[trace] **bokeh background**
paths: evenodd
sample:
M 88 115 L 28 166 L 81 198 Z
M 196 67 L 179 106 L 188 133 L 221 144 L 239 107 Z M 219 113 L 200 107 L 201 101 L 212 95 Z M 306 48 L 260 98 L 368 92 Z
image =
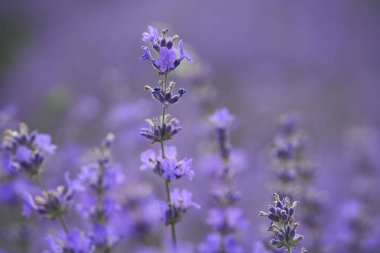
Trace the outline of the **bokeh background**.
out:
M 354 160 L 363 155 L 375 169 L 368 178 L 379 179 L 380 75 L 380 2 L 375 0 L 287 1 L 260 1 L 252 0 L 230 1 L 202 0 L 182 1 L 163 0 L 153 1 L 53 1 L 1 0 L 0 5 L 0 100 L 2 129 L 15 126 L 20 120 L 28 123 L 32 128 L 51 133 L 59 148 L 56 156 L 49 160 L 45 175 L 53 182 L 60 182 L 65 169 L 77 174 L 85 150 L 95 145 L 110 131 L 116 132 L 115 158 L 123 164 L 129 181 L 157 184 L 155 190 L 159 196 L 162 189 L 153 177 L 139 171 L 139 154 L 150 145 L 139 134 L 139 128 L 144 125 L 144 118 L 159 115 L 160 110 L 143 88 L 147 84 L 153 85 L 158 77 L 149 64 L 137 60 L 141 53 L 141 35 L 149 25 L 169 28 L 171 33 L 180 35 L 193 58 L 193 64 L 185 63 L 170 76 L 178 85 L 189 90 L 182 102 L 170 109 L 171 114 L 179 118 L 183 129 L 173 142 L 184 156 L 194 157 L 197 177 L 190 183 L 178 182 L 179 186 L 185 186 L 194 192 L 194 197 L 204 208 L 200 211 L 192 211 L 180 227 L 180 239 L 197 245 L 209 230 L 204 221 L 207 214 L 209 187 L 207 176 L 202 171 L 202 156 L 207 152 L 205 143 L 210 137 L 207 118 L 216 108 L 227 107 L 237 117 L 232 130 L 232 145 L 246 155 L 242 176 L 237 179 L 243 195 L 240 205 L 251 222 L 250 231 L 247 235 L 247 248 L 252 248 L 255 241 L 265 238 L 266 221 L 259 220 L 257 212 L 265 208 L 271 199 L 270 182 L 274 180 L 274 174 L 270 167 L 270 146 L 276 133 L 276 119 L 281 114 L 296 110 L 311 140 L 310 158 L 316 163 L 315 185 L 326 193 L 325 231 L 321 238 L 328 246 L 324 251 L 351 252 L 347 250 L 337 251 L 347 240 L 344 215 L 355 215 L 358 191 L 366 188 L 374 206 L 379 205 L 379 197 L 374 194 L 379 188 L 364 180 L 357 182 L 357 169 Z M 376 211 L 369 219 L 373 225 L 365 240 L 368 252 L 379 247 L 379 217 Z M 1 228 L 2 232 L 1 247 L 8 248 L 11 241 L 8 231 L 13 231 L 7 204 L 2 204 Z

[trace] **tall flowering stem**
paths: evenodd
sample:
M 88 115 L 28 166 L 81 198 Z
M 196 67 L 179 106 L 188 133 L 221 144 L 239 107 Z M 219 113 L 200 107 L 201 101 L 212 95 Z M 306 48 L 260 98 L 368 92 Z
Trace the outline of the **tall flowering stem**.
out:
M 122 225 L 126 218 L 120 219 L 122 215 L 120 210 L 121 208 L 116 198 L 116 190 L 121 186 L 125 179 L 121 166 L 113 161 L 111 148 L 115 138 L 113 134 L 109 133 L 99 147 L 94 148 L 90 154 L 88 161 L 81 169 L 81 171 L 77 178 L 71 182 L 72 186 L 81 194 L 81 201 L 77 206 L 78 211 L 84 219 L 88 219 L 92 225 L 91 230 L 95 252 L 100 253 L 110 253 L 118 242 L 125 237 L 125 232 L 121 229 Z
M 169 106 L 178 102 L 179 100 L 187 91 L 181 88 L 175 95 L 174 90 L 175 82 L 168 83 L 168 74 L 179 66 L 183 59 L 191 60 L 189 54 L 183 50 L 183 43 L 181 39 L 178 43 L 178 48 L 173 47 L 175 42 L 179 37 L 177 34 L 171 37 L 167 36 L 168 30 L 164 28 L 160 33 L 157 28 L 149 26 L 148 28 L 149 32 L 143 33 L 143 41 L 151 44 L 152 49 L 157 58 L 153 57 L 150 49 L 146 46 L 142 46 L 143 52 L 140 60 L 148 60 L 159 75 L 164 76 L 164 80 L 160 80 L 157 86 L 152 87 L 148 85 L 144 86 L 145 90 L 150 92 L 152 96 L 162 107 L 162 113 L 160 117 L 146 120 L 150 127 L 141 129 L 141 135 L 145 137 L 153 143 L 157 142 L 160 143 L 160 153 L 157 157 L 153 150 L 148 150 L 141 154 L 141 159 L 142 163 L 141 169 L 151 168 L 164 182 L 165 188 L 166 204 L 162 205 L 162 212 L 163 220 L 167 226 L 171 226 L 171 232 L 172 244 L 175 250 L 177 247 L 177 240 L 176 225 L 180 220 L 182 216 L 190 206 L 200 207 L 191 201 L 192 195 L 188 191 L 175 189 L 174 191 L 170 191 L 170 183 L 174 180 L 178 179 L 185 175 L 191 180 L 194 174 L 191 169 L 192 159 L 185 159 L 178 161 L 176 157 L 177 153 L 175 147 L 165 147 L 165 142 L 172 139 L 181 129 L 177 118 L 171 118 L 166 112 Z
M 317 253 L 322 251 L 321 226 L 321 216 L 325 203 L 325 194 L 314 187 L 313 187 L 315 176 L 315 166 L 309 157 L 308 152 L 309 137 L 306 132 L 301 126 L 298 114 L 294 113 L 287 113 L 280 116 L 278 124 L 278 131 L 274 141 L 274 149 L 273 162 L 277 179 L 275 187 L 275 191 L 279 193 L 280 197 L 288 196 L 291 200 L 296 199 L 300 200 L 302 204 L 300 211 L 300 219 L 309 232 L 310 250 Z
M 234 154 L 229 139 L 230 126 L 234 120 L 234 116 L 230 114 L 226 107 L 215 111 L 213 115 L 211 115 L 209 119 L 213 126 L 219 155 L 217 155 L 212 163 L 212 167 L 210 171 L 213 179 L 220 182 L 219 186 L 212 194 L 217 206 L 210 210 L 207 222 L 211 227 L 213 231 L 207 235 L 205 241 L 201 244 L 199 249 L 201 253 L 238 252 L 244 252 L 243 248 L 240 244 L 239 235 L 246 229 L 248 222 L 243 216 L 242 210 L 235 206 L 236 202 L 240 199 L 240 194 L 235 188 L 235 178 L 238 173 L 236 166 Z
M 70 187 L 60 186 L 53 190 L 48 188 L 42 177 L 42 164 L 47 155 L 55 154 L 56 146 L 51 143 L 51 137 L 46 134 L 40 133 L 36 131 L 30 132 L 28 126 L 24 123 L 20 123 L 18 131 L 9 129 L 5 131 L 2 144 L 2 149 L 6 151 L 5 162 L 6 169 L 18 173 L 22 173 L 26 175 L 31 179 L 35 180 L 42 190 L 42 194 L 33 198 L 29 193 L 25 193 L 25 200 L 23 214 L 28 217 L 32 210 L 36 211 L 42 216 L 49 219 L 54 220 L 58 218 L 64 231 L 69 234 L 69 229 L 64 217 L 68 206 L 73 196 L 73 192 Z

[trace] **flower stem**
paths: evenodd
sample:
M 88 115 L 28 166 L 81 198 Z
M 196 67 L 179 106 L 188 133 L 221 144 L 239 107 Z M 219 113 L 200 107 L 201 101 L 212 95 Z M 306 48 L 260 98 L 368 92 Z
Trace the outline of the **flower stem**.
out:
M 161 147 L 162 157 L 164 159 L 166 158 L 165 153 L 164 142 L 163 137 L 165 126 L 165 121 L 166 107 L 167 106 L 163 105 L 162 112 L 162 117 L 161 134 L 162 134 L 160 142 Z M 171 224 L 170 222 L 171 229 L 172 245 L 175 251 L 177 248 L 177 242 L 176 229 L 175 222 L 172 220 Z M 165 180 L 166 202 L 167 201 L 168 206 L 170 209 L 172 208 L 170 192 L 170 180 Z M 164 76 L 163 91 L 166 92 L 167 84 L 167 74 L 166 72 Z
M 65 220 L 64 215 L 60 215 L 59 218 L 61 225 L 64 230 L 68 235 L 69 233 L 69 229 Z

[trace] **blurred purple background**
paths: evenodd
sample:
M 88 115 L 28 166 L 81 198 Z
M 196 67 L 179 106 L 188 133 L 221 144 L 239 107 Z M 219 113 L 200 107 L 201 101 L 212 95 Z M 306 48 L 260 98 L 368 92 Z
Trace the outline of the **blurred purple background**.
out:
M 180 34 L 195 63 L 186 63 L 170 77 L 189 91 L 183 101 L 172 109 L 170 113 L 180 119 L 183 129 L 174 142 L 181 153 L 195 158 L 195 164 L 200 163 L 203 152 L 202 139 L 207 133 L 205 118 L 216 108 L 227 106 L 237 119 L 232 136 L 233 146 L 244 151 L 247 157 L 244 171 L 239 184 L 244 196 L 241 204 L 247 217 L 251 219 L 252 241 L 261 238 L 260 228 L 267 225 L 258 219 L 257 211 L 265 208 L 271 196 L 268 185 L 273 176 L 269 165 L 268 150 L 276 131 L 276 118 L 283 113 L 297 110 L 312 141 L 312 158 L 317 164 L 316 180 L 318 187 L 329 193 L 328 210 L 324 217 L 330 218 L 350 198 L 355 177 L 355 171 L 349 157 L 357 155 L 356 150 L 347 155 L 347 135 L 359 127 L 358 142 L 373 146 L 367 150 L 379 150 L 378 137 L 366 137 L 367 131 L 377 133 L 380 126 L 380 9 L 380 2 L 375 0 L 357 1 L 352 0 L 310 1 L 215 1 L 135 1 L 55 1 L 1 0 L 0 5 L 0 107 L 13 106 L 17 112 L 16 119 L 28 122 L 32 128 L 51 133 L 59 148 L 58 158 L 50 162 L 50 167 L 62 171 L 68 168 L 75 173 L 84 149 L 97 144 L 109 130 L 117 133 L 116 158 L 125 165 L 129 178 L 139 180 L 146 175 L 138 170 L 140 154 L 149 144 L 137 134 L 145 118 L 160 113 L 143 90 L 145 84 L 154 84 L 158 77 L 148 64 L 137 60 L 141 53 L 141 34 L 150 25 L 169 28 L 171 33 Z M 207 231 L 203 221 L 207 214 L 193 211 L 189 220 L 199 218 L 197 222 L 184 221 L 191 229 L 180 232 L 182 237 L 196 243 L 203 239 L 203 234 L 191 231 Z M 196 166 L 197 179 L 187 185 L 199 200 L 208 192 L 207 179 Z M 368 151 L 376 162 L 375 176 L 379 174 L 378 153 Z M 199 201 L 206 206 L 207 197 Z

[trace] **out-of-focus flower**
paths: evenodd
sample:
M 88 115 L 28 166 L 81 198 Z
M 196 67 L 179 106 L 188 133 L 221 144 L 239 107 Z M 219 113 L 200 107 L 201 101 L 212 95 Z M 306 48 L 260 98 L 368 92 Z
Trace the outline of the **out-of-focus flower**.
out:
M 55 237 L 51 235 L 48 236 L 47 239 L 49 245 L 49 249 L 44 251 L 44 253 L 64 253 L 68 252 L 79 253 L 89 253 L 93 251 L 92 241 L 90 237 L 83 232 L 77 229 L 72 229 L 70 233 L 66 233 L 62 231 Z
M 165 147 L 166 151 L 167 150 L 166 154 L 166 158 L 162 158 L 162 154 L 156 155 L 155 151 L 149 149 L 141 154 L 140 159 L 142 163 L 140 169 L 144 170 L 149 169 L 153 170 L 153 172 L 161 177 L 165 180 L 172 180 L 179 179 L 184 176 L 188 177 L 191 181 L 195 173 L 192 169 L 192 159 L 185 158 L 179 161 L 178 161 L 176 157 L 177 153 L 176 148 L 173 146 Z
M 180 189 L 182 190 L 175 188 L 170 194 L 171 198 L 170 207 L 168 207 L 166 203 L 162 203 L 161 210 L 162 214 L 162 218 L 168 226 L 170 224 L 175 224 L 179 222 L 184 214 L 185 214 L 190 207 L 194 207 L 195 208 L 200 209 L 200 205 L 192 201 L 192 193 L 188 191 L 185 189 Z
M 55 219 L 62 216 L 66 213 L 68 206 L 73 198 L 74 192 L 70 188 L 63 186 L 59 186 L 54 190 L 43 191 L 41 195 L 34 197 L 34 198 L 27 193 L 26 199 L 27 199 L 24 205 L 24 209 L 23 214 L 27 217 L 30 213 L 30 208 L 34 209 L 41 215 L 49 219 Z
M 48 154 L 52 154 L 56 151 L 56 146 L 51 143 L 51 138 L 49 135 L 41 133 L 34 131 L 30 133 L 27 125 L 23 123 L 20 123 L 19 130 L 13 130 L 9 129 L 5 131 L 3 138 L 2 147 L 8 153 L 7 160 L 4 164 L 8 167 L 8 170 L 12 170 L 21 171 L 25 172 L 27 175 L 32 177 L 38 175 L 42 169 L 41 166 L 44 160 L 44 156 Z

